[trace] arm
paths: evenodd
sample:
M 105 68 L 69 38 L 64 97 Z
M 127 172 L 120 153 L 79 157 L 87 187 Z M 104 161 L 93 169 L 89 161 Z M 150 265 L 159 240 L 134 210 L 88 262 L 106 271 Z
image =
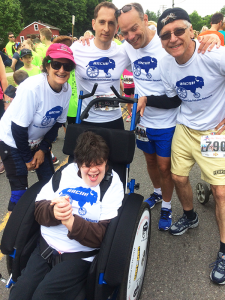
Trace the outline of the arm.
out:
M 8 85 L 7 77 L 6 76 L 5 67 L 2 60 L 1 55 L 0 57 L 0 81 L 3 91 L 4 92 Z
M 15 66 L 17 62 L 17 59 L 13 58 L 12 59 L 12 63 L 11 67 L 13 71 L 14 73 L 15 71 Z
M 216 44 L 217 49 L 218 48 L 219 48 L 221 44 L 221 41 L 217 34 L 208 34 L 206 35 L 198 36 L 198 40 L 200 43 L 201 44 L 198 49 L 198 53 L 200 53 L 204 54 L 208 48 L 208 51 L 211 51 Z
M 58 130 L 62 125 L 62 123 L 60 123 L 56 122 L 53 126 L 45 135 L 43 139 L 40 144 L 40 148 L 44 153 L 48 152 L 50 147 L 52 146 L 52 142 L 54 141 L 57 136 Z
M 158 96 L 150 95 L 152 96 L 144 96 L 139 98 L 138 102 L 137 111 L 140 111 L 140 115 L 143 116 L 145 107 L 148 106 L 165 109 L 169 109 L 176 108 L 180 106 L 182 101 L 180 99 L 177 95 L 171 98 L 166 95 L 162 95 Z
M 35 204 L 35 210 L 34 215 L 35 219 L 39 224 L 47 227 L 51 226 L 55 226 L 61 224 L 61 221 L 56 219 L 54 215 L 54 206 L 52 205 L 50 200 L 42 200 L 40 201 L 36 201 Z

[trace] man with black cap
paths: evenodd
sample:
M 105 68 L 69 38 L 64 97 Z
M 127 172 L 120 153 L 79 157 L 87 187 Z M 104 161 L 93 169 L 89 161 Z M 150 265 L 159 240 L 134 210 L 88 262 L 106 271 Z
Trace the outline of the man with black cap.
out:
M 182 101 L 180 109 L 178 113 L 177 124 L 172 144 L 171 171 L 177 194 L 182 205 L 184 212 L 183 216 L 176 222 L 171 227 L 169 231 L 172 235 L 181 235 L 189 229 L 198 226 L 198 216 L 193 207 L 193 197 L 192 190 L 189 179 L 189 173 L 196 161 L 201 168 L 201 178 L 210 184 L 216 204 L 216 216 L 220 233 L 220 249 L 218 254 L 218 258 L 210 275 L 212 281 L 219 284 L 225 284 L 225 167 L 225 91 L 224 87 L 225 81 L 225 51 L 224 46 L 218 49 L 213 48 L 211 52 L 207 52 L 203 55 L 198 55 L 199 42 L 193 39 L 193 29 L 187 12 L 180 8 L 172 8 L 163 12 L 158 21 L 157 28 L 157 32 L 161 40 L 163 47 L 171 56 L 165 56 L 160 62 L 161 76 L 168 96 L 172 97 L 177 94 Z

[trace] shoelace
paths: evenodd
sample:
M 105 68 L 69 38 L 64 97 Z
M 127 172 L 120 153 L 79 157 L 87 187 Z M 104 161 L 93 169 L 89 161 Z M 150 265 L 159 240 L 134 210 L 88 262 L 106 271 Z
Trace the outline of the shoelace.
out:
M 170 213 L 170 212 L 165 210 L 161 210 L 161 219 L 165 219 L 166 220 L 168 216 Z
M 158 199 L 158 193 L 157 195 L 154 191 L 154 193 L 150 194 L 150 200 L 154 200 Z
M 223 254 L 222 258 L 217 259 L 217 260 L 209 265 L 209 268 L 213 268 L 214 266 L 219 265 L 222 261 L 223 263 L 220 267 L 220 269 L 224 270 L 225 268 L 225 257 Z

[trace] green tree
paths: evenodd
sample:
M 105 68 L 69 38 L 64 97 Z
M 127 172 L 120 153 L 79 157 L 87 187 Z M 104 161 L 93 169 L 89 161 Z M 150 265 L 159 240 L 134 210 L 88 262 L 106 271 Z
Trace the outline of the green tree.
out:
M 211 19 L 212 15 L 208 15 L 202 18 L 203 22 L 203 27 L 204 25 L 207 26 L 209 29 L 211 26 Z
M 149 20 L 157 22 L 158 19 L 156 13 L 148 10 L 146 10 L 145 14 L 149 15 L 148 16 L 148 20 L 151 21 Z
M 15 36 L 19 34 L 23 27 L 23 20 L 22 16 L 20 3 L 19 0 L 1 0 L 0 3 L 0 47 L 3 48 L 8 41 L 8 37 L 7 32 L 12 31 L 15 35 Z
M 84 26 L 87 22 L 87 6 L 88 0 L 35 0 L 20 0 L 23 10 L 24 22 L 26 26 L 35 21 L 41 20 L 42 22 L 47 23 L 60 28 L 61 29 L 60 34 L 66 34 L 72 30 L 72 14 L 76 17 L 74 29 L 74 35 L 77 36 L 82 35 Z
M 225 7 L 224 5 L 220 11 L 225 17 Z
M 193 29 L 199 31 L 200 31 L 203 25 L 205 25 L 204 22 L 204 21 L 201 16 L 196 12 L 198 11 L 193 11 L 193 13 L 189 15 L 192 25 Z

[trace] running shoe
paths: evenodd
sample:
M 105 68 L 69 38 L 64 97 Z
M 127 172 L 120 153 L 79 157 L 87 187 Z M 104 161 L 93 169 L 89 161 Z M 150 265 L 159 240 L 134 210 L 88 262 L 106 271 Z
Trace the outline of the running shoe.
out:
M 172 222 L 172 210 L 170 209 L 165 208 L 161 208 L 161 213 L 159 222 L 158 227 L 159 230 L 164 231 L 169 230 L 170 226 L 171 228 Z
M 213 269 L 210 274 L 210 277 L 213 282 L 219 284 L 225 284 L 225 253 L 219 252 L 218 255 L 217 260 L 209 266 L 212 267 L 213 267 Z
M 4 162 L 0 161 L 0 174 L 4 173 L 5 172 L 5 168 L 3 163 Z
M 150 194 L 150 197 L 144 201 L 147 202 L 149 205 L 151 210 L 155 205 L 157 203 L 162 202 L 162 195 L 158 195 L 160 194 L 153 192 L 155 193 Z
M 52 159 L 53 165 L 55 165 L 59 163 L 59 159 L 58 161 L 57 157 L 53 157 Z
M 188 219 L 186 215 L 184 213 L 183 216 L 181 218 L 170 227 L 169 232 L 173 235 L 181 235 L 187 231 L 188 229 L 197 227 L 199 223 L 198 216 L 197 212 L 194 220 Z

